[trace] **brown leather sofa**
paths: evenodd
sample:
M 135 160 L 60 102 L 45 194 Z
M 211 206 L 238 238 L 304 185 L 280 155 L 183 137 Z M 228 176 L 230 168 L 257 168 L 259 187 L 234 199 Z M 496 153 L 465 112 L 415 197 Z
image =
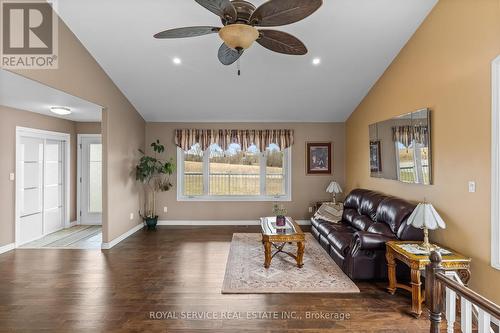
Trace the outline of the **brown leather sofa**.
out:
M 311 219 L 312 225 L 312 233 L 322 246 L 349 277 L 354 280 L 387 279 L 387 270 L 385 256 L 385 242 L 389 240 L 423 240 L 423 231 L 406 224 L 406 220 L 416 206 L 402 199 L 384 195 L 374 191 L 363 189 L 356 189 L 349 193 L 345 200 L 342 221 L 338 224 L 334 224 L 318 219 Z

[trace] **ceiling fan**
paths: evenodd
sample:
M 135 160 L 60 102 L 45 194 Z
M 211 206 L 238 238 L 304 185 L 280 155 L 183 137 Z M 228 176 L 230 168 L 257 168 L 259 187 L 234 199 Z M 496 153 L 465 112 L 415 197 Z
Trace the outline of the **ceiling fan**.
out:
M 230 65 L 237 61 L 246 49 L 252 46 L 255 41 L 264 47 L 275 52 L 292 55 L 303 55 L 307 53 L 307 48 L 299 39 L 285 32 L 269 29 L 259 30 L 255 27 L 272 27 L 290 24 L 302 20 L 316 11 L 322 4 L 323 0 L 269 0 L 257 8 L 248 1 L 240 0 L 194 0 L 199 4 L 220 17 L 223 24 L 222 28 L 210 26 L 197 26 L 171 29 L 157 33 L 153 36 L 159 39 L 192 37 L 217 33 L 224 42 L 219 49 L 218 58 L 223 65 Z

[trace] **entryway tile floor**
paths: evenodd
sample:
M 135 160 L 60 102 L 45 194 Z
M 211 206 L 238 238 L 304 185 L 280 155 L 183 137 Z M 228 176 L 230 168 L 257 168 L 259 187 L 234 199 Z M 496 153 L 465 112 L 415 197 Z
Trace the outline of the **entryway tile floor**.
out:
M 78 226 L 74 226 L 70 228 L 61 230 L 48 235 L 42 238 L 26 244 L 19 248 L 26 249 L 44 248 L 75 249 L 100 249 L 102 241 L 102 227 L 93 225 L 91 226 L 80 225 Z

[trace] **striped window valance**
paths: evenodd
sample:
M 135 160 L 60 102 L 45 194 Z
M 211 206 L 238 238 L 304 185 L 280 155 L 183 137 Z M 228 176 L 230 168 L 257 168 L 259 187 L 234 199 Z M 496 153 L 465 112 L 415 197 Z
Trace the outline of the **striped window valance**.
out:
M 250 146 L 255 145 L 263 153 L 270 144 L 276 144 L 282 150 L 288 148 L 293 144 L 293 139 L 294 131 L 289 129 L 246 130 L 212 129 L 177 129 L 175 133 L 175 144 L 187 152 L 192 146 L 198 143 L 203 151 L 207 149 L 210 145 L 215 144 L 219 145 L 223 150 L 227 150 L 231 144 L 236 143 L 240 145 L 243 151 L 246 151 Z
M 413 141 L 423 145 L 428 146 L 429 134 L 428 130 L 428 126 L 424 125 L 406 125 L 404 126 L 396 126 L 392 128 L 393 132 L 393 141 L 399 142 L 405 146 L 409 147 Z

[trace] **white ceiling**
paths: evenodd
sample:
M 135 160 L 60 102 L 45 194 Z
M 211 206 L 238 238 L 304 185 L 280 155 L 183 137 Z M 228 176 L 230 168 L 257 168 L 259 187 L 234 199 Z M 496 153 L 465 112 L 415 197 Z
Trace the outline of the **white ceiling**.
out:
M 42 114 L 54 117 L 66 119 L 74 121 L 85 122 L 101 122 L 101 113 L 102 107 L 74 96 L 11 72 L 4 70 L 0 70 L 0 105 Z M 49 110 L 54 106 L 61 106 L 71 108 L 72 114 L 65 116 L 56 115 Z
M 157 32 L 171 28 L 198 25 L 221 26 L 219 18 L 192 0 L 65 0 L 58 3 L 59 14 L 88 49 L 112 79 L 147 121 L 212 121 L 216 122 L 233 121 L 345 121 L 399 52 L 437 2 L 437 0 L 325 0 L 323 6 L 314 14 L 301 22 L 277 28 L 295 35 L 305 43 L 310 52 L 305 56 L 287 56 L 271 52 L 256 44 L 241 57 L 242 76 L 237 78 L 235 66 L 225 67 L 217 61 L 217 51 L 221 43 L 217 34 L 187 39 L 157 40 L 152 37 Z M 321 66 L 312 66 L 313 57 L 321 57 Z M 182 65 L 176 66 L 171 62 L 174 57 L 182 58 Z M 264 0 L 252 0 L 256 6 Z

